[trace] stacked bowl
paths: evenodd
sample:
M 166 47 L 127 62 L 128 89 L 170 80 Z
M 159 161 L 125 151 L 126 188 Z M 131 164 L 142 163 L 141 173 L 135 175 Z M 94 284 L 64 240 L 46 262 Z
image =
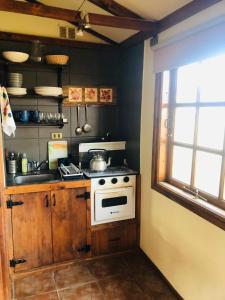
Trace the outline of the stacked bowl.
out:
M 7 87 L 6 90 L 7 88 L 7 93 L 10 95 L 19 96 L 23 96 L 27 94 L 27 89 L 25 88 Z
M 19 73 L 9 73 L 8 76 L 8 83 L 9 87 L 13 87 L 20 88 L 22 87 L 23 79 L 23 75 Z
M 7 91 L 10 95 L 21 96 L 26 95 L 27 93 L 27 89 L 21 87 L 23 82 L 23 75 L 20 73 L 8 73 L 8 84 Z
M 56 97 L 62 95 L 62 88 L 58 87 L 54 87 L 42 86 L 38 86 L 40 87 L 35 87 L 34 89 L 36 94 L 43 96 L 54 96 Z

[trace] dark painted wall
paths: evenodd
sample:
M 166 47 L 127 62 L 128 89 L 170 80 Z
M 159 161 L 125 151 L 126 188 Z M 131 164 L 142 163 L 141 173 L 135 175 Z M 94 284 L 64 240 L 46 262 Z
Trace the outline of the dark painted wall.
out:
M 141 105 L 142 75 L 143 63 L 143 43 L 124 50 L 92 49 L 80 49 L 52 46 L 44 46 L 43 53 L 49 54 L 64 53 L 70 55 L 70 65 L 63 75 L 63 85 L 71 84 L 76 85 L 110 85 L 118 87 L 117 106 L 101 107 L 90 107 L 88 110 L 89 122 L 93 127 L 92 133 L 84 134 L 80 137 L 75 136 L 76 121 L 76 113 L 75 108 L 64 108 L 63 112 L 68 119 L 69 123 L 61 131 L 57 128 L 19 128 L 17 129 L 15 138 L 9 138 L 5 136 L 5 146 L 9 151 L 26 152 L 31 160 L 39 160 L 47 159 L 47 143 L 51 138 L 51 132 L 57 132 L 62 131 L 63 135 L 63 139 L 68 141 L 69 148 L 69 152 L 76 156 L 79 142 L 100 140 L 107 132 L 112 132 L 112 139 L 124 139 L 128 141 L 128 162 L 132 168 L 139 170 L 140 158 L 140 127 Z M 31 88 L 38 85 L 57 86 L 57 77 L 55 72 L 47 69 L 42 70 L 20 69 L 24 76 L 24 87 Z M 32 110 L 37 109 L 44 112 L 57 112 L 57 105 L 53 100 L 29 99 L 10 99 L 13 109 L 27 109 Z M 0 51 L 7 50 L 15 50 L 19 51 L 30 52 L 30 44 L 11 42 L 4 42 L 0 41 Z M 81 108 L 81 124 L 84 124 L 84 112 Z
M 120 126 L 120 137 L 127 140 L 127 146 L 128 164 L 136 170 L 140 170 L 140 134 L 141 112 L 142 90 L 143 65 L 144 49 L 144 43 L 141 43 L 129 48 L 122 51 L 121 58 L 121 101 L 119 110 Z
M 106 135 L 107 132 L 112 132 L 112 139 L 117 139 L 119 135 L 118 129 L 119 105 L 118 106 L 102 107 L 92 107 L 88 108 L 89 123 L 92 125 L 93 129 L 90 133 L 77 137 L 75 133 L 77 122 L 75 108 L 64 108 L 63 112 L 68 119 L 69 123 L 61 131 L 57 128 L 17 128 L 15 139 L 5 136 L 5 146 L 9 151 L 24 152 L 28 154 L 28 159 L 41 161 L 39 160 L 47 159 L 47 143 L 51 138 L 51 132 L 63 132 L 63 139 L 68 141 L 69 149 L 69 153 L 77 154 L 77 147 L 79 142 L 97 140 Z M 54 47 L 48 46 L 43 49 L 43 53 L 64 53 L 70 55 L 70 65 L 63 75 L 63 85 L 71 84 L 74 85 L 100 85 L 119 86 L 119 66 L 118 62 L 119 54 L 117 50 L 76 49 L 72 48 Z M 57 86 L 57 77 L 56 72 L 46 69 L 33 70 L 25 68 L 21 68 L 24 78 L 24 87 L 30 88 L 41 85 L 50 86 Z M 57 112 L 57 105 L 53 100 L 33 99 L 17 99 L 9 98 L 13 109 L 25 109 L 32 110 L 37 109 L 44 112 Z M 0 51 L 7 50 L 30 51 L 30 44 L 10 42 L 0 42 Z M 81 124 L 84 125 L 84 109 L 81 107 Z M 17 66 L 15 71 L 19 71 Z

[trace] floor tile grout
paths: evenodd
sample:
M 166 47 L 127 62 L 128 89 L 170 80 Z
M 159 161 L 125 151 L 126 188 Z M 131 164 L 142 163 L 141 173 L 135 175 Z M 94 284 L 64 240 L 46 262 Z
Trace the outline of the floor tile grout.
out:
M 58 298 L 60 300 L 61 297 L 60 296 L 57 289 L 57 286 L 55 278 L 55 273 L 53 270 L 52 274 L 53 272 L 53 280 L 55 285 Z

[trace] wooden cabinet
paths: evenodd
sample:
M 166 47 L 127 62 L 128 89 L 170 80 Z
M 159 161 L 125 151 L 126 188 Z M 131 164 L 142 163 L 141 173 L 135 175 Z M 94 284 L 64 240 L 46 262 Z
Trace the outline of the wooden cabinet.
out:
M 128 223 L 128 222 L 121 225 L 122 224 L 116 225 L 116 224 L 110 227 L 111 226 L 101 229 L 97 229 L 96 227 L 92 233 L 92 252 L 94 255 L 98 255 L 116 252 L 134 248 L 137 246 L 137 224 L 135 223 Z
M 12 254 L 11 267 L 18 259 L 20 264 L 15 264 L 15 271 L 28 270 L 37 267 L 43 266 L 54 263 L 61 262 L 79 257 L 85 257 L 89 255 L 90 234 L 87 232 L 90 228 L 87 215 L 88 213 L 88 203 L 89 199 L 85 199 L 87 194 L 85 188 L 75 188 L 61 189 L 44 192 L 40 192 L 12 195 L 7 203 L 11 220 L 12 244 Z
M 16 271 L 24 270 L 45 265 L 52 263 L 52 243 L 51 220 L 50 193 L 48 192 L 41 192 L 37 193 L 33 193 L 14 195 L 10 197 L 10 200 L 22 204 L 13 207 L 11 210 L 12 230 L 13 251 L 14 259 L 25 259 L 26 262 L 16 265 Z
M 82 195 L 87 191 L 83 188 L 78 189 L 72 189 L 53 191 L 51 192 L 52 210 L 52 223 L 53 245 L 53 258 L 54 262 L 58 262 L 67 260 L 82 256 L 86 254 L 85 251 L 82 251 L 84 246 L 88 245 L 87 238 L 87 202 Z

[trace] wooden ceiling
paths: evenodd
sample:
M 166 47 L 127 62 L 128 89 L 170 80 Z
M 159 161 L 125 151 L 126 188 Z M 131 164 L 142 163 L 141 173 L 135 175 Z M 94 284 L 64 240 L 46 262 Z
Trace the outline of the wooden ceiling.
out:
M 64 1 L 58 0 L 22 0 L 17 1 L 11 0 L 0 0 L 0 13 L 7 12 L 19 14 L 20 18 L 22 13 L 24 19 L 33 16 L 33 23 L 39 19 L 46 22 L 45 18 L 62 21 L 76 26 L 81 22 L 79 10 L 88 12 L 91 28 L 85 30 L 84 37 L 79 40 L 89 42 L 102 43 L 112 45 L 117 45 L 128 46 L 147 38 L 152 37 L 174 25 L 207 8 L 223 0 L 195 0 L 191 1 L 185 0 L 172 0 L 168 1 L 162 0 L 144 0 L 140 1 L 132 0 L 85 0 L 68 0 Z M 23 35 L 33 33 L 32 32 L 23 32 Z M 10 29 L 4 31 L 13 32 Z M 17 22 L 19 28 L 20 22 Z M 34 35 L 38 35 L 35 31 Z

